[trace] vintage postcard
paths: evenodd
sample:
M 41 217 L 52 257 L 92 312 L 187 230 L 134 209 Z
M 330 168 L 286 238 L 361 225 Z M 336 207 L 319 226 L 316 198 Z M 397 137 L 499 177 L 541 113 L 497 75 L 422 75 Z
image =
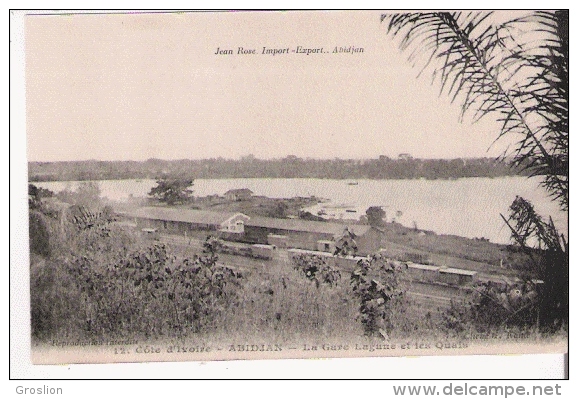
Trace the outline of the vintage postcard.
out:
M 36 364 L 467 355 L 566 353 L 568 345 L 568 11 L 447 11 L 384 11 L 315 11 L 26 13 L 24 21 L 30 280 L 30 326 L 32 361 Z

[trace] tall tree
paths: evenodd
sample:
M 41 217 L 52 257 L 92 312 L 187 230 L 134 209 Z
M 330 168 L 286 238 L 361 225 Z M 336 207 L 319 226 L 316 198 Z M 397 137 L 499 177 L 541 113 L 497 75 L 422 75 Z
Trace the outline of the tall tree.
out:
M 370 206 L 366 211 L 366 215 L 368 222 L 371 226 L 383 226 L 385 223 L 386 212 L 383 210 L 381 206 Z
M 164 178 L 156 181 L 156 186 L 151 189 L 148 195 L 170 205 L 181 203 L 185 203 L 191 200 L 193 191 L 189 188 L 193 186 L 193 180 L 185 179 L 172 179 Z
M 440 83 L 442 93 L 446 93 L 455 101 L 461 101 L 462 117 L 470 111 L 474 122 L 484 117 L 493 117 L 502 124 L 495 140 L 505 137 L 516 137 L 515 148 L 502 156 L 513 159 L 513 164 L 528 170 L 532 176 L 539 176 L 543 187 L 563 211 L 568 211 L 569 69 L 569 11 L 537 11 L 505 21 L 498 21 L 500 16 L 491 12 L 441 12 L 384 14 L 381 21 L 387 23 L 388 33 L 401 38 L 400 49 L 410 51 L 409 59 L 414 66 L 421 64 L 422 71 L 433 68 L 432 80 Z M 534 211 L 532 204 L 518 196 L 511 205 L 509 219 L 502 216 L 512 231 L 512 238 L 531 255 L 530 245 L 541 247 L 547 254 L 534 262 L 539 275 L 545 282 L 544 309 L 552 322 L 568 319 L 567 275 L 568 271 L 567 240 L 558 232 L 551 219 L 546 223 Z

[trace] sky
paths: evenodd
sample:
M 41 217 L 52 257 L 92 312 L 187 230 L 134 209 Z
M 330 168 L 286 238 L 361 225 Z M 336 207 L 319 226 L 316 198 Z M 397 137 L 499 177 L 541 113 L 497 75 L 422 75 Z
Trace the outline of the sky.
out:
M 215 12 L 148 14 L 83 15 L 28 15 L 25 19 L 26 126 L 28 161 L 115 160 L 238 158 L 251 154 L 259 158 L 279 158 L 289 155 L 314 158 L 375 158 L 381 155 L 393 157 L 405 152 L 420 158 L 445 158 L 499 156 L 510 142 L 503 140 L 492 145 L 500 126 L 491 118 L 472 124 L 469 118 L 459 123 L 460 105 L 439 94 L 439 85 L 431 82 L 431 73 L 416 78 L 420 69 L 412 68 L 397 42 L 387 35 L 378 11 L 333 11 L 295 12 Z M 308 54 L 291 53 L 298 48 L 323 48 L 323 53 Z M 334 47 L 350 47 L 364 50 L 357 53 L 333 53 Z M 262 54 L 264 47 L 274 49 L 290 48 L 288 54 Z M 239 47 L 255 50 L 257 54 L 238 54 Z M 218 50 L 233 50 L 233 55 L 215 54 Z

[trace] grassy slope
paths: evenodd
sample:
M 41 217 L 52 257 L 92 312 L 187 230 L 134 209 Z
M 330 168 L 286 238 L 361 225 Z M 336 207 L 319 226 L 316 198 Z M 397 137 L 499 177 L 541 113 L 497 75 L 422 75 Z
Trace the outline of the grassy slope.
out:
M 422 235 L 415 231 L 397 226 L 390 230 L 386 225 L 386 236 L 384 244 L 388 254 L 393 256 L 408 253 L 416 253 L 426 256 L 432 264 L 465 269 L 490 274 L 515 275 L 524 269 L 528 261 L 523 254 L 517 252 L 510 246 L 502 245 L 455 236 L 430 234 Z

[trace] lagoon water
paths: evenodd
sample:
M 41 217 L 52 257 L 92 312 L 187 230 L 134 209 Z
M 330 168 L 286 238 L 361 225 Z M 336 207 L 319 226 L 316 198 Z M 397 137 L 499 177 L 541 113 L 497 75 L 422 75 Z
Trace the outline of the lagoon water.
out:
M 315 214 L 322 210 L 329 216 L 358 219 L 369 206 L 383 206 L 388 221 L 395 220 L 405 226 L 434 231 L 439 234 L 452 234 L 467 237 L 483 237 L 498 243 L 508 243 L 510 234 L 499 214 L 507 215 L 509 206 L 518 194 L 533 203 L 538 213 L 546 217 L 551 216 L 559 230 L 567 236 L 568 226 L 568 214 L 559 210 L 557 204 L 550 200 L 536 178 L 517 177 L 467 178 L 453 180 L 360 180 L 353 181 L 324 179 L 196 179 L 193 188 L 195 196 L 222 195 L 231 188 L 248 188 L 258 195 L 276 198 L 303 197 L 314 196 L 327 199 L 326 203 L 307 209 Z M 112 180 L 98 181 L 103 197 L 116 201 L 126 201 L 130 197 L 144 197 L 155 184 L 154 180 Z M 73 189 L 78 186 L 79 182 L 42 182 L 33 184 L 57 192 L 66 188 Z

